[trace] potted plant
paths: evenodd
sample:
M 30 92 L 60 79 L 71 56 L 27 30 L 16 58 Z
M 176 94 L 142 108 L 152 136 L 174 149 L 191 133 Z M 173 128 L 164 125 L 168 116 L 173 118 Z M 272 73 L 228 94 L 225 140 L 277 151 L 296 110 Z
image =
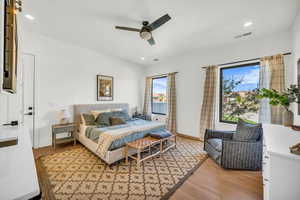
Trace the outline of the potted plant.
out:
M 290 105 L 293 103 L 299 103 L 300 92 L 300 88 L 296 85 L 290 85 L 290 87 L 286 89 L 287 90 L 283 92 L 279 92 L 273 89 L 268 89 L 264 88 L 259 90 L 258 93 L 257 97 L 261 99 L 264 98 L 268 98 L 269 100 L 269 104 L 275 106 L 283 106 L 285 109 L 283 119 L 283 125 L 288 126 L 292 126 L 293 124 L 293 117 L 294 117 L 293 113 L 290 109 Z

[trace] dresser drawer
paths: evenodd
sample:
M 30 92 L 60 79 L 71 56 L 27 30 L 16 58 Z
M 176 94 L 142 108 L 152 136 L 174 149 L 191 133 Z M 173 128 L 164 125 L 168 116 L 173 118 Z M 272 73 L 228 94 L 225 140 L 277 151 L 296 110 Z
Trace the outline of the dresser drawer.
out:
M 265 151 L 263 154 L 262 169 L 264 183 L 265 181 L 268 182 L 270 181 L 270 155 Z
M 289 147 L 299 142 L 300 140 L 300 134 L 289 127 L 282 126 L 278 125 L 268 124 L 263 124 L 264 143 L 263 154 L 263 166 L 264 200 L 299 200 L 300 194 L 299 185 L 300 175 L 299 171 L 300 167 L 300 157 L 289 152 Z
M 271 199 L 270 198 L 269 196 L 271 195 L 269 195 L 270 191 L 270 186 L 269 182 L 264 182 L 263 185 L 263 194 L 264 198 L 262 199 L 267 200 Z
M 270 198 L 269 199 L 270 187 L 270 158 L 268 154 L 266 153 L 264 153 L 263 156 L 262 175 L 263 173 L 263 188 L 264 196 L 264 200 L 269 200 Z

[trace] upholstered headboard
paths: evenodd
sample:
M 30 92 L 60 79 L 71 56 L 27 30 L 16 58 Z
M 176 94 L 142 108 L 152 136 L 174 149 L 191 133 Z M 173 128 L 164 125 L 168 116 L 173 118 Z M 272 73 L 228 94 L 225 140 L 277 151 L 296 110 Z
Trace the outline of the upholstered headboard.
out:
M 80 123 L 81 117 L 81 113 L 88 113 L 93 110 L 98 110 L 115 109 L 122 109 L 127 111 L 128 113 L 129 111 L 129 105 L 126 103 L 114 103 L 112 104 L 84 104 L 74 105 L 73 111 L 74 119 L 74 123 L 78 124 L 77 125 L 77 130 L 78 130 Z

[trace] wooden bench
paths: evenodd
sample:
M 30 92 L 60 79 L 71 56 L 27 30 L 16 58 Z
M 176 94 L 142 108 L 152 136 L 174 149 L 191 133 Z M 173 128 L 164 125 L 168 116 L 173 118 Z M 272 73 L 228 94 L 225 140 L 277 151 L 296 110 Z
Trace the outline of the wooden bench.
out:
M 149 136 L 132 142 L 126 143 L 124 150 L 126 164 L 128 164 L 128 159 L 129 157 L 137 161 L 137 167 L 139 167 L 141 162 L 142 162 L 148 159 L 159 155 L 165 152 L 174 147 L 176 147 L 176 135 L 172 135 L 172 136 L 165 138 L 161 139 L 157 139 Z M 130 148 L 134 149 L 138 152 L 136 156 L 130 155 L 129 156 L 128 151 Z M 147 150 L 149 151 L 149 155 L 143 158 L 142 157 L 141 153 L 145 151 Z M 174 140 L 173 144 L 168 146 L 166 144 L 172 140 Z M 158 150 L 154 153 L 151 152 L 153 152 L 153 148 L 157 148 L 158 146 Z

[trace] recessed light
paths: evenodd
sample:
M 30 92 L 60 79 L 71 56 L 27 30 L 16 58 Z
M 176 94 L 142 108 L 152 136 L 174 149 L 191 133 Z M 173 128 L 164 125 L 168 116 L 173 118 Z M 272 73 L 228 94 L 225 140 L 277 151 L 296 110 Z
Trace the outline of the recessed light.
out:
M 145 57 L 141 57 L 141 60 L 145 60 Z
M 25 17 L 30 20 L 34 20 L 35 19 L 32 15 L 26 14 Z
M 253 25 L 253 22 L 249 21 L 244 23 L 244 27 L 249 27 Z

